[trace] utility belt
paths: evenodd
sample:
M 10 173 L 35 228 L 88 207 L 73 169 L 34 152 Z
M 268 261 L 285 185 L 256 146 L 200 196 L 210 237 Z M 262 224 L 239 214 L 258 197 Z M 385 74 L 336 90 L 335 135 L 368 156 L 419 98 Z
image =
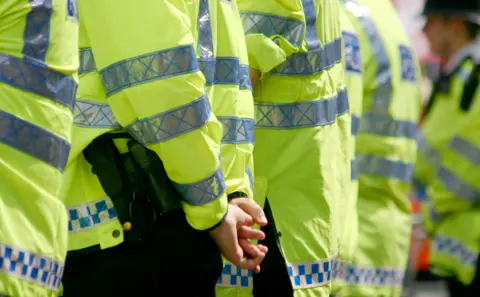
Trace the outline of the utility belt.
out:
M 133 139 L 128 133 L 109 133 L 96 138 L 83 152 L 87 160 L 92 166 L 92 170 L 97 176 L 104 191 L 111 199 L 115 208 L 120 222 L 123 228 L 125 241 L 131 244 L 140 244 L 148 239 L 159 217 L 175 211 L 180 211 L 182 198 L 173 185 L 166 173 L 162 162 L 156 153 L 146 148 Z M 128 153 L 120 153 L 114 143 L 114 139 L 123 139 L 127 141 Z

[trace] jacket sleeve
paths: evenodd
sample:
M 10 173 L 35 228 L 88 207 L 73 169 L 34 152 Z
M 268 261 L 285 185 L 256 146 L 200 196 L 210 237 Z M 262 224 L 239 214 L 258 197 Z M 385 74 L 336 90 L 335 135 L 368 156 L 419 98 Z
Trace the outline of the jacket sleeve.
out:
M 480 131 L 480 91 L 478 91 L 474 105 L 470 111 L 466 122 L 451 139 L 447 148 L 442 155 L 440 164 L 436 167 L 436 176 L 434 181 L 428 186 L 427 191 L 428 201 L 424 204 L 423 214 L 432 227 L 446 215 L 457 212 L 467 210 L 472 208 L 480 202 L 480 139 L 477 132 Z
M 157 153 L 163 162 L 168 175 L 184 199 L 184 208 L 189 224 L 196 229 L 203 230 L 213 227 L 221 221 L 226 213 L 228 203 L 225 191 L 225 183 L 219 160 L 222 127 L 211 111 L 209 100 L 205 92 L 205 79 L 199 68 L 194 49 L 190 22 L 183 1 L 151 0 L 138 1 L 120 0 L 81 0 L 80 5 L 80 15 L 87 29 L 96 63 L 101 75 L 104 89 L 116 118 L 120 125 L 124 127 L 141 143 Z
M 299 0 L 238 0 L 238 3 L 245 33 L 250 66 L 264 73 L 268 72 L 285 61 L 290 55 L 299 51 L 302 43 L 305 30 L 305 19 L 301 4 Z

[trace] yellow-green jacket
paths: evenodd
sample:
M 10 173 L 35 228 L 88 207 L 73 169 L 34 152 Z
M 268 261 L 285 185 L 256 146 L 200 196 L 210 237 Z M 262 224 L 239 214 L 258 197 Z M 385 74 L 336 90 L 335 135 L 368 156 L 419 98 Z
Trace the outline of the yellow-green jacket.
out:
M 296 296 L 329 296 L 333 262 L 338 253 L 341 227 L 339 208 L 341 197 L 346 197 L 349 193 L 350 173 L 350 134 L 351 124 L 342 60 L 341 30 L 339 16 L 340 4 L 335 0 L 297 0 L 293 1 L 277 0 L 242 0 L 238 2 L 241 12 L 251 67 L 260 70 L 262 76 L 254 91 L 255 111 L 255 199 L 262 205 L 268 197 L 278 232 L 282 234 L 279 239 Z M 251 295 L 252 275 L 233 266 L 224 270 L 217 294 L 223 296 Z
M 67 217 L 64 205 L 59 199 L 59 192 L 70 149 L 71 131 L 77 81 L 78 58 L 77 54 L 78 32 L 76 1 L 47 0 L 43 1 L 5 0 L 0 3 L 0 174 L 0 295 L 11 296 L 53 297 L 58 294 L 67 248 Z
M 79 8 L 82 16 L 80 51 L 83 69 L 76 111 L 70 188 L 66 190 L 70 217 L 70 249 L 75 250 L 98 244 L 105 249 L 124 241 L 112 202 L 104 193 L 81 152 L 95 137 L 122 127 L 148 147 L 158 153 L 164 163 L 167 173 L 184 197 L 184 209 L 189 223 L 196 229 L 206 229 L 218 223 L 225 214 L 227 204 L 226 193 L 238 191 L 251 196 L 249 175 L 253 142 L 253 103 L 250 93 L 250 81 L 246 65 L 247 54 L 238 39 L 224 32 L 229 27 L 221 26 L 222 30 L 208 29 L 204 26 L 217 22 L 216 14 L 229 13 L 230 4 L 201 1 L 148 1 L 140 4 L 122 0 L 112 8 L 108 1 L 83 1 Z M 219 160 L 222 136 L 226 142 L 221 153 L 222 167 Z M 212 107 L 221 117 L 224 129 L 212 111 Z M 235 15 L 234 11 L 223 17 L 222 22 Z M 213 11 L 210 18 L 202 4 Z M 213 38 L 214 49 L 208 48 L 209 42 Z M 215 41 L 225 39 L 231 42 L 219 43 Z M 224 59 L 215 60 L 218 55 Z
M 453 70 L 445 84 L 438 89 L 425 122 L 424 130 L 423 149 L 419 153 L 424 166 L 417 170 L 418 179 L 426 182 L 427 198 L 423 205 L 423 216 L 426 227 L 432 238 L 432 245 L 430 263 L 433 271 L 439 275 L 456 279 L 466 285 L 471 283 L 476 272 L 476 265 L 480 251 L 480 210 L 478 206 L 480 194 L 480 133 L 480 89 L 477 84 L 480 77 L 480 44 L 472 44 L 459 53 L 449 65 Z M 476 92 L 470 93 L 471 102 L 468 106 L 463 103 L 464 93 L 468 93 L 468 85 L 477 86 Z M 445 121 L 446 117 L 453 120 Z M 427 155 L 426 149 L 430 150 Z
M 358 220 L 359 234 L 357 250 L 354 255 L 353 265 L 343 267 L 344 282 L 348 285 L 342 289 L 342 296 L 363 297 L 379 296 L 394 297 L 400 296 L 409 250 L 411 222 L 408 195 L 416 154 L 416 127 L 420 112 L 421 95 L 417 62 L 412 52 L 411 44 L 390 0 L 352 0 L 345 3 L 346 8 L 358 19 L 359 37 L 365 54 L 363 56 L 365 68 L 364 74 L 363 109 L 356 145 L 359 187 L 358 206 Z
M 355 157 L 355 142 L 359 127 L 362 110 L 363 88 L 363 75 L 362 46 L 357 31 L 359 27 L 354 25 L 359 22 L 342 4 L 341 15 L 341 19 L 344 53 L 345 77 L 346 85 L 348 90 L 350 110 L 352 116 L 351 139 L 350 137 L 351 147 L 350 157 L 351 159 L 351 187 L 350 194 L 346 197 L 340 197 L 344 203 L 340 208 L 346 210 L 341 213 L 341 219 L 344 223 L 341 239 L 341 246 L 339 256 L 335 263 L 334 281 L 331 293 L 341 295 L 341 289 L 345 284 L 343 279 L 344 275 L 343 271 L 345 266 L 350 264 L 356 249 L 358 234 L 357 203 L 358 193 L 357 167 Z

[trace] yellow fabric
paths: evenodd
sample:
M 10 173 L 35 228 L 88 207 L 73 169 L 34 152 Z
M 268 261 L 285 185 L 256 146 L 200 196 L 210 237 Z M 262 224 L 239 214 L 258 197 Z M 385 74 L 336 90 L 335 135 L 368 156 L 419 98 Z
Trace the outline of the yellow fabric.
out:
M 458 128 L 461 126 L 465 119 L 465 113 L 459 108 L 465 82 L 465 78 L 469 75 L 473 67 L 472 61 L 468 60 L 463 62 L 457 74 L 453 76 L 449 83 L 449 91 L 446 93 L 440 91 L 435 95 L 434 103 L 425 119 L 421 129 L 420 142 L 414 174 L 415 179 L 422 184 L 429 184 L 435 178 L 435 159 L 437 155 L 442 153 L 448 141 Z M 449 121 L 444 121 L 448 117 Z
M 409 249 L 411 222 L 408 194 L 412 171 L 416 156 L 416 137 L 415 133 L 421 106 L 420 79 L 418 63 L 413 54 L 412 46 L 391 2 L 385 0 L 379 1 L 364 0 L 360 1 L 346 1 L 346 7 L 359 21 L 354 23 L 359 30 L 364 64 L 363 111 L 356 143 L 359 184 L 358 205 L 358 226 L 359 230 L 358 247 L 354 255 L 353 264 L 342 267 L 343 276 L 348 285 L 342 289 L 342 296 L 353 297 L 400 297 Z
M 432 234 L 432 248 L 430 260 L 430 265 L 434 267 L 437 274 L 454 278 L 466 285 L 471 284 L 476 272 L 476 264 L 480 250 L 480 211 L 478 207 L 480 188 L 480 137 L 479 133 L 480 125 L 480 89 L 477 89 L 472 105 L 468 111 L 462 111 L 461 118 L 455 125 L 455 131 L 450 130 L 451 135 L 441 148 L 441 156 L 437 163 L 433 165 L 435 169 L 435 175 L 427 186 L 427 200 L 424 206 L 424 213 L 429 229 Z M 454 102 L 460 103 L 461 91 L 456 97 L 448 98 Z M 464 84 L 453 79 L 451 84 L 458 84 L 457 89 Z M 453 77 L 459 77 L 458 71 Z M 431 112 L 441 112 L 435 109 Z M 459 109 L 459 105 L 455 108 Z
M 77 46 L 78 27 L 75 11 L 67 10 L 67 1 L 54 1 L 32 2 L 21 0 L 9 0 L 0 2 L 0 92 L 2 96 L 0 104 L 0 174 L 2 178 L 0 184 L 0 266 L 0 295 L 48 297 L 57 296 L 67 248 L 67 217 L 63 203 L 59 199 L 59 192 L 63 179 L 63 173 L 70 146 L 72 119 L 72 109 L 77 81 L 76 71 L 78 67 Z M 48 280 L 41 280 L 45 272 L 49 275 Z
M 246 36 L 250 67 L 260 69 L 262 74 L 253 93 L 256 106 L 255 151 L 255 178 L 267 181 L 266 196 L 269 201 L 278 231 L 283 235 L 279 239 L 288 267 L 294 272 L 291 278 L 295 291 L 295 296 L 329 296 L 332 263 L 338 252 L 341 228 L 339 203 L 341 197 L 346 197 L 349 193 L 350 167 L 350 138 L 351 121 L 348 108 L 339 113 L 340 106 L 333 106 L 328 110 L 322 110 L 322 103 L 341 101 L 345 93 L 344 70 L 341 61 L 341 32 L 339 16 L 340 7 L 337 0 L 294 1 L 274 0 L 254 1 L 242 0 L 238 2 Z M 243 285 L 239 280 L 235 285 L 230 282 L 229 273 L 235 273 L 237 267 L 231 267 L 222 274 L 222 289 L 217 290 L 219 296 L 251 295 L 251 276 Z M 313 55 L 318 48 L 315 43 L 322 48 L 329 48 L 323 52 L 339 56 L 322 59 L 311 58 L 312 64 L 294 67 L 299 64 L 291 61 L 300 61 L 306 54 Z M 319 279 L 314 271 L 313 283 L 307 284 L 300 265 L 305 265 L 306 274 L 312 273 L 315 264 L 319 264 L 321 275 L 325 271 L 325 278 Z M 288 21 L 288 26 L 273 28 L 268 21 L 278 22 L 282 20 Z M 321 71 L 316 71 L 319 59 L 324 63 Z M 266 198 L 256 195 L 255 200 L 262 201 Z M 320 121 L 328 114 L 329 122 Z
M 208 75 L 204 65 L 212 61 L 216 62 L 215 82 L 209 84 L 207 78 L 207 90 L 213 112 L 223 125 L 223 132 L 221 156 L 221 161 L 226 183 L 226 193 L 242 192 L 252 199 L 253 195 L 250 178 L 246 172 L 247 167 L 253 173 L 253 100 L 248 72 L 248 57 L 237 5 L 235 1 L 208 1 L 208 5 L 201 5 L 199 0 L 186 1 L 189 12 L 197 57 L 201 64 L 200 68 L 204 71 L 204 75 Z M 205 32 L 199 27 L 199 13 L 201 7 L 201 16 L 204 11 L 209 13 L 209 17 L 211 32 L 210 34 L 201 34 Z M 232 76 L 237 76 L 240 83 L 234 84 L 231 79 Z M 211 51 L 212 55 L 205 56 L 200 49 Z M 211 33 L 212 44 L 207 41 Z M 231 65 L 238 65 L 233 60 L 238 61 L 239 69 Z
M 102 77 L 102 83 L 108 102 L 119 125 L 125 128 L 149 148 L 156 152 L 164 163 L 168 176 L 177 184 L 184 187 L 216 174 L 209 185 L 215 192 L 220 191 L 218 198 L 201 205 L 183 204 L 187 219 L 194 228 L 201 229 L 209 228 L 219 222 L 225 214 L 227 205 L 226 195 L 222 190 L 224 181 L 221 172 L 219 158 L 222 127 L 213 114 L 207 113 L 206 121 L 199 126 L 188 127 L 189 123 L 182 124 L 179 120 L 173 125 L 171 113 L 177 110 L 190 118 L 197 112 L 190 109 L 181 109 L 190 103 L 209 112 L 210 106 L 205 96 L 205 79 L 198 67 L 198 61 L 190 54 L 193 50 L 193 38 L 186 4 L 182 1 L 158 1 L 150 0 L 139 6 L 133 2 L 122 1 L 113 6 L 107 1 L 82 1 L 80 5 L 80 13 L 95 60 L 96 67 Z M 165 126 L 160 125 L 167 117 L 171 120 Z M 173 52 L 177 50 L 182 51 L 177 57 Z M 151 38 L 147 36 L 162 36 L 162 38 Z M 132 16 L 131 10 L 138 12 Z M 178 114 L 178 118 L 182 118 L 182 114 Z
M 338 259 L 343 262 L 350 263 L 356 250 L 357 241 L 359 236 L 358 231 L 357 205 L 358 193 L 358 183 L 355 162 L 355 134 L 358 133 L 358 124 L 362 113 L 363 85 L 363 78 L 362 49 L 357 32 L 358 28 L 354 24 L 359 21 L 343 6 L 341 10 L 340 18 L 342 27 L 343 37 L 344 60 L 345 68 L 345 79 L 348 91 L 350 108 L 352 116 L 351 145 L 350 159 L 352 160 L 351 185 L 350 195 L 341 198 L 343 203 L 339 208 L 344 210 L 341 214 L 341 219 L 344 223 L 341 239 L 340 251 Z M 336 272 L 334 278 L 332 289 L 332 295 L 341 295 L 341 288 L 346 285 L 340 274 Z M 338 269 L 341 264 L 339 263 L 334 266 Z

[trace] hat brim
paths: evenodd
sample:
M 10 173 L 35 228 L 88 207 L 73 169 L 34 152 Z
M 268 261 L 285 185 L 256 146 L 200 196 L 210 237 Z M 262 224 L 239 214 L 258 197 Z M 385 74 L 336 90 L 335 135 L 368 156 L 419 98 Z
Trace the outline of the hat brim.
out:
M 425 17 L 431 15 L 455 16 L 466 20 L 473 23 L 480 25 L 480 13 L 478 12 L 467 12 L 463 11 L 447 10 L 426 10 L 422 11 L 421 16 Z

